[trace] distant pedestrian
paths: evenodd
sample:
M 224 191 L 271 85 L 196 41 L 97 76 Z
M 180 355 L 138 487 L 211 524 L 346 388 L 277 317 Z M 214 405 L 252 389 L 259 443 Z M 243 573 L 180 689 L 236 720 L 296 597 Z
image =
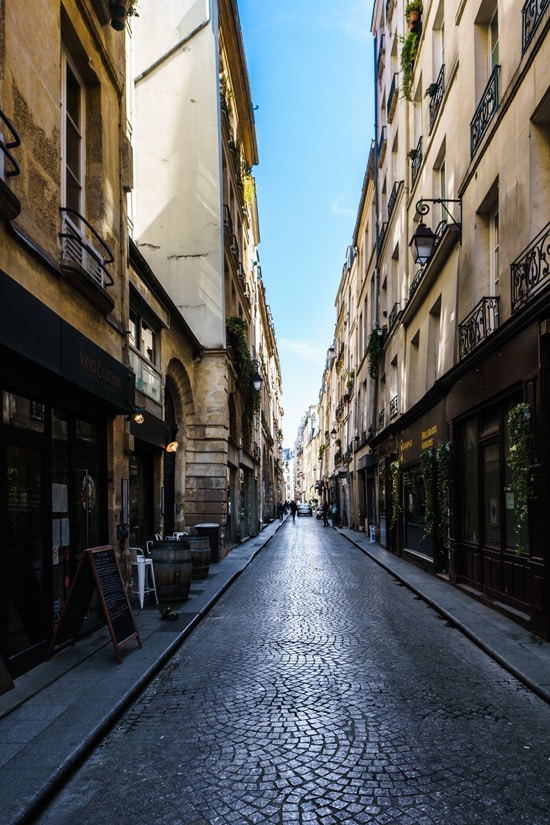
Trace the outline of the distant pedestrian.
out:
M 323 524 L 324 526 L 328 526 L 329 511 L 329 505 L 326 499 L 323 503 L 322 508 L 322 512 Z
M 277 506 L 277 510 L 278 516 L 281 521 L 283 521 L 284 511 L 284 506 L 282 502 L 278 502 Z
M 290 508 L 292 516 L 292 520 L 295 521 L 296 514 L 297 510 L 297 505 L 296 503 L 293 499 L 290 503 Z

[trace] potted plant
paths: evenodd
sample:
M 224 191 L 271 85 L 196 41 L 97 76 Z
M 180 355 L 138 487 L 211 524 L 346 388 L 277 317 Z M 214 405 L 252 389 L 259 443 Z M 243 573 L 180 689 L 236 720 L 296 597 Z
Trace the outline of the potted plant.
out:
M 412 0 L 405 6 L 405 15 L 409 28 L 413 28 L 419 24 L 422 12 L 422 2 L 419 0 Z
M 110 0 L 109 4 L 109 8 L 111 16 L 111 25 L 115 30 L 120 31 L 124 30 L 127 17 L 135 17 L 139 16 L 137 10 L 137 0 L 115 0 Z

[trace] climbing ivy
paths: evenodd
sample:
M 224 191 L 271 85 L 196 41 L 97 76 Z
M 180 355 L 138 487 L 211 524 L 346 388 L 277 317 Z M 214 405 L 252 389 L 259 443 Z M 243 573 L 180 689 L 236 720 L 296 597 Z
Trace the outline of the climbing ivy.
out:
M 246 321 L 238 317 L 227 317 L 226 322 L 226 329 L 229 343 L 233 348 L 235 356 L 235 366 L 238 377 L 237 381 L 245 402 L 245 411 L 248 433 L 251 429 L 253 417 L 260 409 L 260 392 L 254 388 L 253 379 L 256 371 L 248 348 L 247 327 Z

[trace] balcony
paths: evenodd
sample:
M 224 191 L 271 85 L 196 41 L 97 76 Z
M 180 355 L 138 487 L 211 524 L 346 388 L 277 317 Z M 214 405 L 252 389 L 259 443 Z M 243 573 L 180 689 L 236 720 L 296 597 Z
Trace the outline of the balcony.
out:
M 394 73 L 388 97 L 387 104 L 387 119 L 390 124 L 392 122 L 396 107 L 397 103 L 398 95 L 398 88 L 397 84 L 398 74 Z
M 390 420 L 396 417 L 399 413 L 398 397 L 396 394 L 390 401 L 389 408 Z
M 423 157 L 422 152 L 422 135 L 418 141 L 416 148 L 410 151 L 409 156 L 411 160 L 411 185 L 414 186 L 421 166 Z
M 62 218 L 62 230 L 60 234 L 62 245 L 61 270 L 66 277 L 72 280 L 75 284 L 98 309 L 107 312 L 114 308 L 114 301 L 106 291 L 106 287 L 113 286 L 114 280 L 106 267 L 114 262 L 114 257 L 104 241 L 83 216 L 69 208 L 61 208 Z
M 228 204 L 223 204 L 224 225 L 227 230 L 227 232 L 230 237 L 234 235 L 233 223 Z
M 380 40 L 380 44 L 377 57 L 377 74 L 379 80 L 385 65 L 385 34 L 382 34 Z
M 13 220 L 21 212 L 21 205 L 19 200 L 13 193 L 4 179 L 14 176 L 20 174 L 20 167 L 12 151 L 20 146 L 20 138 L 14 127 L 0 108 L 0 216 L 6 220 Z M 6 140 L 5 132 L 9 133 L 10 138 Z
M 385 409 L 381 409 L 378 415 L 378 430 L 382 430 L 384 428 L 385 424 Z
M 392 190 L 389 197 L 387 206 L 388 218 L 388 222 L 391 218 L 391 216 L 395 207 L 398 195 L 402 185 L 403 185 L 403 181 L 399 181 L 394 183 Z
M 527 0 L 522 10 L 522 54 L 524 54 L 530 44 L 539 25 L 544 15 L 548 8 L 549 0 Z
M 499 327 L 499 297 L 484 297 L 474 308 L 470 314 L 458 325 L 459 345 L 459 361 L 469 354 L 493 332 Z
M 386 126 L 383 126 L 381 132 L 380 139 L 378 145 L 378 160 L 379 166 L 382 164 L 385 156 L 387 145 L 387 135 Z
M 429 113 L 430 135 L 432 131 L 442 102 L 444 92 L 444 65 L 442 65 L 437 81 L 429 87 L 428 91 L 430 95 Z
M 130 349 L 129 356 L 130 366 L 135 375 L 135 385 L 136 389 L 159 404 L 161 404 L 161 389 L 162 385 L 161 376 L 139 353 L 134 350 Z
M 499 102 L 499 85 L 498 81 L 500 69 L 500 66 L 496 65 L 488 82 L 470 125 L 471 149 L 471 157 L 472 159 L 483 138 L 498 108 Z
M 550 223 L 548 223 L 511 265 L 511 293 L 512 313 L 516 312 L 521 309 L 533 298 L 550 285 L 550 269 L 548 263 L 548 251 L 550 244 Z
M 388 227 L 388 223 L 386 220 L 381 226 L 379 232 L 377 247 L 378 254 L 380 254 L 385 238 L 387 231 Z
M 396 323 L 399 317 L 400 311 L 400 303 L 396 302 L 393 306 L 391 311 L 388 317 L 388 331 L 389 333 Z

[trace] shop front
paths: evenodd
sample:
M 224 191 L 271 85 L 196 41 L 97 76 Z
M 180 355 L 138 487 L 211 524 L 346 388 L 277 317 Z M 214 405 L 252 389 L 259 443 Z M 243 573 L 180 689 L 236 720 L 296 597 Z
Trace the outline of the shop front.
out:
M 4 572 L 0 583 L 0 652 L 14 678 L 44 659 L 53 628 L 62 610 L 81 552 L 88 547 L 110 543 L 108 504 L 108 445 L 114 415 L 128 409 L 133 390 L 133 377 L 129 370 L 0 272 L 0 390 L 2 401 L 2 417 L 0 425 L 0 450 L 2 471 L 0 479 L 0 518 L 5 527 L 5 539 L 0 546 L 0 563 Z M 101 622 L 101 614 L 92 603 L 83 628 L 92 627 Z
M 447 397 L 447 413 L 452 423 L 454 450 L 454 499 L 452 580 L 459 586 L 465 586 L 483 599 L 505 611 L 543 637 L 548 638 L 550 634 L 547 533 L 548 487 L 544 480 L 548 473 L 547 424 L 550 407 L 548 384 L 550 357 L 549 336 L 540 335 L 539 323 L 534 323 L 479 360 L 450 390 Z M 527 468 L 530 490 L 524 505 L 511 471 L 513 453 L 521 447 L 513 423 L 519 410 L 522 417 L 530 464 Z
M 437 494 L 437 475 L 441 460 L 440 450 L 448 439 L 444 402 L 440 403 L 424 413 L 400 432 L 398 454 L 400 481 L 403 555 L 415 560 L 434 572 L 445 573 L 448 569 L 448 554 L 439 529 L 442 516 L 438 505 Z

